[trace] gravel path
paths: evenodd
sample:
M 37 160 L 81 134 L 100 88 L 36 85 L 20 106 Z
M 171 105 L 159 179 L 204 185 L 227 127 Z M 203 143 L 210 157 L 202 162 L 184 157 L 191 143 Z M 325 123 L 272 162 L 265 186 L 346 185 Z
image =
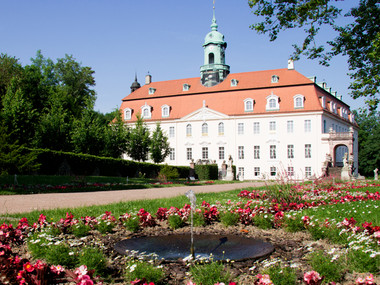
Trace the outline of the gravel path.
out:
M 256 187 L 265 185 L 265 182 L 242 182 L 244 183 L 222 184 L 215 185 L 195 186 L 193 187 L 189 186 L 145 189 L 131 190 L 105 191 L 91 192 L 69 193 L 36 194 L 24 195 L 6 195 L 0 196 L 0 215 L 33 211 L 38 210 L 60 208 L 70 208 L 95 205 L 101 205 L 125 201 L 150 199 L 165 198 L 183 195 L 191 189 L 196 193 L 220 192 L 249 187 Z

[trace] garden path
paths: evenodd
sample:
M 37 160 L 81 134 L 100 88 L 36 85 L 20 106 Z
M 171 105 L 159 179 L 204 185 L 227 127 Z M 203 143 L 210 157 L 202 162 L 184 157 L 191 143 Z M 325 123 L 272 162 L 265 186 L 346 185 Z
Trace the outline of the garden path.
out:
M 183 195 L 191 189 L 196 193 L 220 192 L 249 187 L 257 187 L 265 185 L 265 182 L 241 182 L 243 183 L 223 184 L 211 185 L 171 187 L 163 188 L 155 188 L 132 190 L 100 191 L 94 192 L 64 193 L 33 194 L 25 195 L 6 195 L 0 196 L 0 215 L 25 212 L 30 212 L 36 210 L 63 208 L 72 208 L 84 206 L 101 205 L 125 201 L 151 199 L 162 198 L 166 198 Z

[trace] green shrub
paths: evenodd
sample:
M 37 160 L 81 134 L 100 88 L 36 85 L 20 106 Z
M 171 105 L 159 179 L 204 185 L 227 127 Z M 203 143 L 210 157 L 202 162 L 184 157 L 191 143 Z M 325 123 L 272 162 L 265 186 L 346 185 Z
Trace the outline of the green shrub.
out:
M 44 258 L 45 255 L 47 250 L 48 250 L 48 246 L 46 246 L 49 242 L 46 238 L 42 237 L 40 237 L 41 233 L 36 232 L 28 239 L 27 246 L 32 255 L 35 259 L 40 259 Z
M 195 169 L 194 167 L 195 172 L 197 175 L 199 180 L 217 180 L 218 178 L 218 168 L 217 164 L 209 164 L 207 165 L 195 165 Z
M 129 218 L 124 221 L 124 225 L 127 229 L 128 230 L 132 232 L 136 232 L 140 230 L 139 218 L 136 216 L 134 216 Z
M 346 270 L 346 266 L 343 261 L 341 257 L 333 261 L 330 259 L 332 258 L 330 255 L 326 254 L 322 251 L 316 251 L 311 253 L 309 257 L 310 263 L 313 269 L 319 273 L 320 275 L 325 277 L 325 282 L 337 282 L 341 280 Z
M 166 164 L 162 166 L 159 173 L 159 176 L 166 177 L 166 179 L 170 180 L 175 179 L 177 179 L 179 176 L 178 170 L 174 167 Z
M 193 280 L 196 284 L 209 285 L 213 285 L 218 282 L 228 284 L 231 280 L 231 275 L 229 270 L 225 268 L 221 262 L 215 262 L 213 261 L 209 263 L 199 264 L 195 264 L 190 267 L 190 270 Z
M 125 278 L 127 282 L 130 282 L 135 280 L 136 279 L 146 279 L 147 283 L 152 282 L 155 284 L 163 284 L 162 282 L 164 278 L 165 274 L 164 270 L 160 267 L 155 266 L 152 264 L 145 261 L 131 261 L 127 263 Z
M 226 227 L 230 226 L 234 226 L 238 224 L 239 218 L 239 214 L 235 212 L 227 211 L 220 214 L 220 220 L 222 224 Z
M 349 250 L 348 254 L 347 255 L 347 261 L 350 271 L 361 272 L 370 272 L 375 274 L 378 273 L 380 266 L 380 258 L 379 254 L 374 257 L 370 257 L 370 254 L 365 252 L 362 250 Z
M 78 253 L 67 245 L 62 243 L 57 245 L 55 244 L 48 247 L 46 252 L 44 258 L 48 263 L 56 265 L 61 265 L 64 267 L 70 268 L 74 268 L 78 263 Z
M 273 223 L 272 218 L 274 218 L 270 215 L 265 214 L 257 214 L 259 215 L 255 215 L 252 220 L 253 220 L 254 225 L 262 229 L 269 229 L 273 228 Z
M 101 220 L 96 226 L 96 228 L 100 233 L 104 234 L 112 232 L 113 228 L 114 228 L 115 224 L 109 221 L 105 221 Z
M 168 218 L 168 223 L 171 229 L 177 229 L 182 227 L 186 224 L 185 223 L 182 218 L 178 215 L 170 215 Z
M 202 227 L 206 225 L 206 222 L 204 217 L 202 213 L 198 212 L 194 212 L 196 213 L 193 213 L 193 226 L 197 227 L 202 226 Z M 189 222 L 190 224 L 190 219 Z
M 282 267 L 281 265 L 277 264 L 273 266 L 272 266 L 265 270 L 264 270 L 262 274 L 268 274 L 274 285 L 288 285 L 297 284 L 297 277 L 295 269 L 288 267 Z
M 90 230 L 91 230 L 91 227 L 83 223 L 79 223 L 77 224 L 72 226 L 71 231 L 76 237 L 83 237 L 88 235 Z
M 305 227 L 301 217 L 299 216 L 295 216 L 293 217 L 285 217 L 284 222 L 285 226 L 285 230 L 291 232 L 297 232 L 305 230 Z
M 100 249 L 91 247 L 85 247 L 79 252 L 78 257 L 78 261 L 77 266 L 84 265 L 86 265 L 90 270 L 94 269 L 95 271 L 95 276 L 98 275 L 104 276 L 105 273 L 107 268 L 107 259 L 101 251 Z

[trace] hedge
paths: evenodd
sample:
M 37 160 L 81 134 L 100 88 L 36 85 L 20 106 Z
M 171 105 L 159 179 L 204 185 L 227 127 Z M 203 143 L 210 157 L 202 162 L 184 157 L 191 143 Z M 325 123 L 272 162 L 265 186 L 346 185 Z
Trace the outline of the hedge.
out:
M 109 176 L 136 177 L 143 175 L 148 178 L 155 178 L 163 165 L 141 162 L 137 162 L 128 160 L 104 157 L 100 157 L 92 155 L 50 150 L 46 149 L 29 149 L 37 152 L 37 162 L 42 164 L 36 174 L 45 175 L 73 175 L 96 176 Z M 186 178 L 189 173 L 189 167 L 183 166 L 174 166 L 178 171 L 180 178 Z
M 218 165 L 216 164 L 209 164 L 207 165 L 195 165 L 195 172 L 198 177 L 199 180 L 217 180 L 218 178 Z

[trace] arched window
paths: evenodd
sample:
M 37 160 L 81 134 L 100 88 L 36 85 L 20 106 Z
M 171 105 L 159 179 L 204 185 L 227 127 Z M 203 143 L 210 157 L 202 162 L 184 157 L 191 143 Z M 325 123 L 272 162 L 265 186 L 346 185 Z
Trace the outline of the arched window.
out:
M 148 108 L 145 108 L 143 111 L 143 117 L 145 118 L 149 117 L 149 112 Z
M 224 135 L 224 123 L 222 122 L 221 121 L 218 125 L 218 134 L 221 135 L 219 136 Z
M 279 110 L 279 97 L 276 95 L 272 94 L 266 97 L 267 101 L 266 108 L 267 111 L 275 110 Z
M 162 113 L 162 117 L 169 117 L 170 111 L 170 106 L 166 105 L 164 105 L 161 107 Z
M 214 64 L 214 53 L 209 53 L 209 64 Z
M 297 96 L 296 94 L 293 98 L 294 103 L 294 107 L 295 109 L 304 108 L 304 101 L 305 97 L 303 95 L 299 94 Z
M 124 110 L 124 120 L 130 120 L 132 115 L 132 109 L 128 108 L 127 108 L 125 109 Z
M 253 110 L 253 103 L 254 103 L 253 99 L 249 98 L 248 98 L 244 100 L 244 111 L 247 112 L 252 112 Z
M 145 119 L 150 119 L 151 117 L 151 106 L 150 106 L 146 104 L 145 105 L 141 107 L 142 111 L 142 118 Z
M 188 124 L 186 127 L 186 135 L 187 137 L 191 137 L 192 135 L 192 128 L 191 124 Z
M 207 123 L 203 123 L 202 126 L 202 136 L 208 136 L 208 124 Z

